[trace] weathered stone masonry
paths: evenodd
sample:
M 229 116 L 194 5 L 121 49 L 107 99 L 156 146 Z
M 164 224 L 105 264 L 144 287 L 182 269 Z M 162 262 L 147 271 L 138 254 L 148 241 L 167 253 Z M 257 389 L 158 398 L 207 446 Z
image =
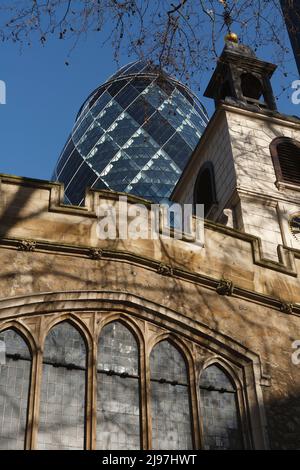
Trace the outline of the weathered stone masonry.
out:
M 1 270 L 0 331 L 12 327 L 23 336 L 30 348 L 32 357 L 30 391 L 26 429 L 26 449 L 36 448 L 38 441 L 43 352 L 47 334 L 53 326 L 66 319 L 75 325 L 85 341 L 87 353 L 87 387 L 85 405 L 85 448 L 91 449 L 96 447 L 96 381 L 94 368 L 99 334 L 104 326 L 114 320 L 121 320 L 134 333 L 139 349 L 141 404 L 141 446 L 146 449 L 152 446 L 149 358 L 154 345 L 166 338 L 182 353 L 187 365 L 191 411 L 192 440 L 195 449 L 204 446 L 203 421 L 199 392 L 199 376 L 209 364 L 219 364 L 230 375 L 236 386 L 244 448 L 300 448 L 300 367 L 292 363 L 292 342 L 300 338 L 299 272 L 300 250 L 282 247 L 279 261 L 268 261 L 262 256 L 260 239 L 212 222 L 205 223 L 205 248 L 180 240 L 98 240 L 96 233 L 96 210 L 100 200 L 107 198 L 118 204 L 116 193 L 91 191 L 87 193 L 85 207 L 70 207 L 63 204 L 63 189 L 59 184 L 2 175 L 0 186 L 0 250 Z M 130 201 L 139 201 L 131 196 Z

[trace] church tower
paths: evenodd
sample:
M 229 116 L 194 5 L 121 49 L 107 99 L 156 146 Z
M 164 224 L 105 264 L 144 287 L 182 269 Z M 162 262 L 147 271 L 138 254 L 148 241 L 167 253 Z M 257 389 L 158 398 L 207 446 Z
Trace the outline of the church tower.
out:
M 238 43 L 233 34 L 229 36 L 204 95 L 215 100 L 215 112 L 172 195 L 173 200 L 182 203 L 205 204 L 205 218 L 231 227 L 260 238 L 263 257 L 275 262 L 279 260 L 282 252 L 281 245 L 300 249 L 300 119 L 284 115 L 277 111 L 271 84 L 271 77 L 276 68 L 273 64 L 260 60 L 250 48 Z

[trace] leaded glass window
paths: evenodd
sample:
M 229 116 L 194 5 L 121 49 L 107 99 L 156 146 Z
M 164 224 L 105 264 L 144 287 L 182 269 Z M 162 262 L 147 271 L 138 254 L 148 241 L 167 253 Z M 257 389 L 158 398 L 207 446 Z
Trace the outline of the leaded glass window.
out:
M 139 356 L 137 343 L 132 333 L 121 322 L 112 322 L 103 328 L 99 339 L 97 369 L 97 449 L 106 449 L 129 450 L 140 449 L 140 408 L 139 385 Z
M 203 422 L 204 448 L 210 450 L 218 450 L 241 449 L 243 448 L 237 397 L 237 390 L 233 383 L 222 369 L 216 365 L 211 365 L 201 374 L 200 383 L 201 409 Z
M 85 420 L 86 359 L 86 348 L 84 340 L 78 330 L 68 322 L 62 322 L 51 329 L 45 341 L 43 360 L 43 369 L 40 404 L 40 415 L 38 437 L 38 449 L 53 450 L 75 450 L 84 448 Z
M 0 450 L 24 450 L 26 427 L 29 390 L 31 366 L 31 355 L 28 347 L 24 340 L 16 331 L 10 329 L 0 333 Z
M 183 450 L 192 449 L 191 415 L 190 411 L 189 390 L 187 371 L 185 360 L 179 351 L 169 341 L 162 341 L 153 348 L 150 358 L 151 390 L 152 432 L 152 448 L 155 450 Z

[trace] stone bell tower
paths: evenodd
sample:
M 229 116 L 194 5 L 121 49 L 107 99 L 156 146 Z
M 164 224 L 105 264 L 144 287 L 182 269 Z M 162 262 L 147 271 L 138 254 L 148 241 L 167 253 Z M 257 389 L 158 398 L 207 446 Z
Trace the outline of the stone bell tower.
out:
M 300 119 L 284 115 L 277 111 L 270 78 L 276 69 L 275 65 L 258 59 L 250 48 L 235 41 L 235 35 L 230 34 L 204 95 L 215 100 L 216 109 L 200 141 L 172 195 L 173 200 L 183 203 L 204 203 L 206 218 L 261 238 L 262 256 L 276 262 L 280 261 L 281 245 L 300 249 L 300 153 Z
M 258 59 L 254 53 L 249 47 L 229 41 L 227 41 L 226 45 L 218 61 L 217 66 L 205 92 L 204 96 L 215 99 L 216 108 L 222 100 L 238 106 L 244 106 L 251 110 L 251 104 L 253 111 L 260 109 L 272 110 L 276 111 L 276 103 L 274 98 L 270 79 L 277 66 L 273 64 L 265 62 Z

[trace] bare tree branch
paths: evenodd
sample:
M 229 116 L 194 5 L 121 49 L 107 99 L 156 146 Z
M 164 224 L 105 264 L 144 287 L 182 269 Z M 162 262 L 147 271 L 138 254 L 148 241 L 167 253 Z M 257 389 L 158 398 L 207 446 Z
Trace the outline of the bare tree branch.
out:
M 282 69 L 290 58 L 287 46 L 287 34 L 279 0 L 180 0 L 176 2 L 169 0 L 10 0 L 2 0 L 0 6 L 0 40 L 14 42 L 24 46 L 37 39 L 44 44 L 52 36 L 69 42 L 71 52 L 81 38 L 89 34 L 99 33 L 101 44 L 111 41 L 114 59 L 118 61 L 122 53 L 130 54 L 137 58 L 146 58 L 187 81 L 193 76 L 197 76 L 213 67 L 223 43 L 224 29 L 232 28 L 243 41 L 255 49 L 272 48 L 275 59 Z M 293 13 L 300 15 L 295 6 Z

